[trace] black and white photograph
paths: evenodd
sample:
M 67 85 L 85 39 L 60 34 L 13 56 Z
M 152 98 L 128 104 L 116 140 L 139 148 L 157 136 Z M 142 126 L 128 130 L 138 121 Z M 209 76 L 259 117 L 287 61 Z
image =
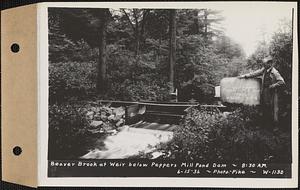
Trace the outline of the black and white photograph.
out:
M 203 177 L 226 178 L 291 178 L 293 168 L 292 149 L 292 87 L 293 71 L 293 41 L 295 12 L 294 8 L 274 3 L 238 3 L 234 6 L 205 4 L 189 8 L 159 8 L 139 7 L 127 8 L 71 7 L 47 7 L 48 31 L 48 151 L 47 155 L 48 167 L 47 174 L 49 178 L 64 177 L 170 177 L 199 178 Z

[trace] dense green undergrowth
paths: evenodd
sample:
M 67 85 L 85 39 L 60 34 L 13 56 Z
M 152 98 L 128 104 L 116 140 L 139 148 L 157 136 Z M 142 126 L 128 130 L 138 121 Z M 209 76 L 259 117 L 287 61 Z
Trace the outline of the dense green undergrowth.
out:
M 77 158 L 83 154 L 86 148 L 86 146 L 92 138 L 91 134 L 87 130 L 89 125 L 88 121 L 84 115 L 80 110 L 82 105 L 76 105 L 66 104 L 56 105 L 57 104 L 49 106 L 49 139 L 48 141 L 49 159 L 73 159 Z
M 82 101 L 83 102 L 59 104 L 56 104 L 49 106 L 49 159 L 77 159 L 87 153 L 89 149 L 94 148 L 95 143 L 111 134 L 116 134 L 124 124 L 125 112 L 124 107 L 112 107 L 109 105 L 105 105 L 92 102 L 88 102 Z
M 174 138 L 170 143 L 161 145 L 159 149 L 164 153 L 164 157 L 167 158 L 187 160 L 216 161 L 254 161 L 277 162 L 290 162 L 291 145 L 289 133 L 281 131 L 276 133 L 269 129 L 264 128 L 261 124 L 261 117 L 258 108 L 245 106 L 237 108 L 234 112 L 228 113 L 221 113 L 208 111 L 204 109 L 191 109 L 180 126 L 174 133 Z

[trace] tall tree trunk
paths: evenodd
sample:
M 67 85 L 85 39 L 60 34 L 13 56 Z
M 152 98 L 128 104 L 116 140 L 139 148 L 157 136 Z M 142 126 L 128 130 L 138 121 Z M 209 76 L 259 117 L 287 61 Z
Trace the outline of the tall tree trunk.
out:
M 199 28 L 199 20 L 198 16 L 199 12 L 198 10 L 194 10 L 194 26 L 195 24 L 194 28 L 195 26 L 193 33 L 194 34 L 199 34 L 200 33 Z
M 174 67 L 176 59 L 176 11 L 175 9 L 171 9 L 169 15 L 170 13 L 169 22 L 169 59 L 169 67 L 170 71 L 169 76 L 169 82 L 171 83 L 172 87 L 172 92 L 174 89 Z
M 204 33 L 204 37 L 206 44 L 208 41 L 208 12 L 206 8 L 204 11 L 204 28 L 205 26 L 204 30 L 205 29 Z
M 108 21 L 109 11 L 109 9 L 105 9 L 101 10 L 101 18 L 102 22 L 101 26 L 99 30 L 99 49 L 98 66 L 97 81 L 96 85 L 97 91 L 99 94 L 104 94 L 107 89 L 107 73 L 106 54 L 106 33 Z
M 140 29 L 139 22 L 137 14 L 137 11 L 139 10 L 133 9 L 133 14 L 135 21 L 135 28 L 134 30 L 136 43 L 135 46 L 136 46 L 135 49 L 135 55 L 137 56 L 139 55 L 140 43 Z
M 159 42 L 158 47 L 157 54 L 156 58 L 158 64 L 159 63 L 161 54 L 161 50 L 162 38 L 162 32 L 160 29 L 159 38 Z
M 135 51 L 135 55 L 138 56 L 140 51 L 140 37 L 138 25 L 136 26 L 137 28 L 135 33 L 136 37 L 136 44 Z

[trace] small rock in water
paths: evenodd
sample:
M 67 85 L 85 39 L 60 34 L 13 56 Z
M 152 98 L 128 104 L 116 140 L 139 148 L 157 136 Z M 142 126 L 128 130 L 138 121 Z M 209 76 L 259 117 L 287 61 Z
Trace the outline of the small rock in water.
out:
M 106 132 L 102 129 L 90 129 L 89 131 L 93 134 L 104 133 Z
M 101 114 L 100 118 L 101 118 L 102 121 L 107 121 L 108 118 L 107 117 L 105 114 Z
M 93 119 L 94 115 L 94 112 L 93 111 L 89 111 L 88 113 L 87 111 L 86 117 L 89 119 Z
M 96 107 L 92 107 L 91 109 L 93 112 L 97 112 L 97 108 Z
M 117 130 L 113 129 L 115 130 L 110 130 L 106 132 L 109 133 L 112 135 L 116 135 L 118 133 Z
M 114 129 L 115 128 L 111 125 L 113 124 L 107 123 L 103 123 L 103 126 L 102 126 L 105 131 L 109 131 Z
M 102 125 L 103 123 L 103 121 L 92 121 L 90 125 L 92 127 L 98 127 Z
M 110 121 L 115 119 L 115 116 L 113 115 L 111 115 L 106 119 L 110 120 Z
M 124 114 L 125 116 L 125 109 L 122 107 L 117 107 L 119 108 L 115 108 L 113 111 L 113 113 L 117 116 L 121 116 L 121 118 Z
M 120 115 L 116 115 L 113 119 L 113 121 L 117 122 L 117 121 L 121 120 L 122 116 Z
M 223 112 L 223 114 L 225 117 L 229 117 L 227 116 L 231 114 L 231 112 Z
M 152 159 L 155 159 L 163 155 L 163 153 L 161 152 L 155 151 L 157 152 L 153 152 L 152 155 Z
M 116 124 L 117 127 L 119 127 L 123 124 L 125 120 L 124 119 L 120 119 Z
M 129 131 L 129 126 L 127 125 L 125 125 L 119 128 L 117 129 L 120 131 Z
M 108 107 L 104 107 L 106 106 L 102 107 L 105 112 L 109 115 L 113 114 L 112 113 L 112 109 Z
M 101 121 L 101 115 L 98 113 L 94 115 L 94 119 L 99 121 L 100 119 Z

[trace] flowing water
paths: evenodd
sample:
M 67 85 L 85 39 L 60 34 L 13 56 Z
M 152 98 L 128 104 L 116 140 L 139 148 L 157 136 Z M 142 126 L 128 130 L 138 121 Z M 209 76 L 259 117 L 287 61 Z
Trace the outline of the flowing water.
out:
M 140 152 L 147 153 L 151 152 L 155 150 L 155 146 L 161 143 L 165 143 L 169 141 L 173 138 L 173 132 L 169 131 L 157 130 L 150 129 L 129 127 L 128 126 L 116 134 L 107 137 L 99 142 L 99 144 L 102 144 L 102 148 L 96 148 L 90 151 L 85 155 L 80 158 L 87 159 L 124 159 L 133 156 L 137 156 Z

